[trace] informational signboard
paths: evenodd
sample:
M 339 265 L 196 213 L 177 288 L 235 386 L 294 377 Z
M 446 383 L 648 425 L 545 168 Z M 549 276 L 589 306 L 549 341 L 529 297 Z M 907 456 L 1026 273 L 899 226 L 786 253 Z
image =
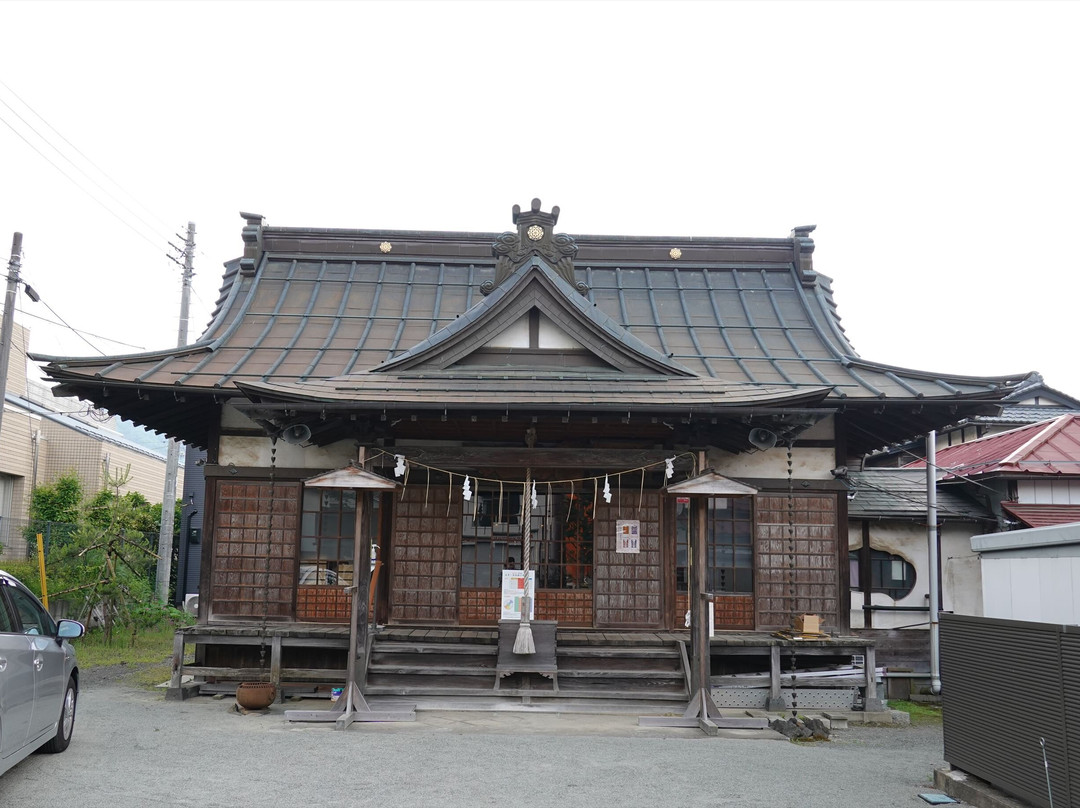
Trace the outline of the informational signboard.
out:
M 640 522 L 637 520 L 616 520 L 616 527 L 617 534 L 616 553 L 632 553 L 636 554 L 640 552 Z
M 502 577 L 501 620 L 521 620 L 522 599 L 525 594 L 525 579 L 523 570 L 503 570 Z M 529 591 L 532 597 L 532 601 L 529 620 L 533 620 L 535 615 L 535 570 L 529 570 Z

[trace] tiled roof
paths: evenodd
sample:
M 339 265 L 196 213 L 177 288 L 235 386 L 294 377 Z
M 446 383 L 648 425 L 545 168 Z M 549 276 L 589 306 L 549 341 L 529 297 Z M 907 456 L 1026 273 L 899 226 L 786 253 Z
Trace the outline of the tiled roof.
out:
M 1031 406 L 1004 406 L 1001 413 L 997 415 L 978 416 L 973 420 L 981 424 L 1013 424 L 1020 425 L 1043 421 L 1065 415 L 1078 412 L 1077 408 L 1065 407 Z
M 875 468 L 858 471 L 849 471 L 847 477 L 849 492 L 848 514 L 851 519 L 921 519 L 925 522 L 927 511 L 927 487 L 925 470 L 915 469 L 895 469 Z M 976 502 L 958 492 L 940 489 L 936 492 L 939 517 L 946 520 L 962 519 L 995 521 L 991 513 Z
M 1034 528 L 1065 524 L 1080 523 L 1080 505 L 1064 505 L 1034 504 L 1002 501 L 1001 505 L 1003 509 L 1023 522 L 1027 527 Z
M 228 265 L 213 320 L 199 340 L 187 348 L 103 358 L 33 357 L 47 363 L 47 376 L 63 385 L 60 392 L 74 393 L 123 416 L 202 446 L 212 402 L 238 396 L 242 386 L 327 390 L 328 380 L 364 374 L 407 353 L 482 306 L 481 284 L 495 278 L 494 233 L 420 233 L 408 231 L 344 231 L 250 226 L 244 230 L 250 253 Z M 826 391 L 831 405 L 847 407 L 853 446 L 877 446 L 913 435 L 962 414 L 997 411 L 995 403 L 1026 376 L 972 377 L 923 372 L 865 361 L 856 355 L 840 325 L 829 279 L 807 267 L 808 238 L 771 239 L 578 237 L 574 277 L 589 288 L 581 303 L 642 349 L 696 376 L 697 389 L 750 395 L 754 388 L 769 396 Z M 403 395 L 406 384 L 386 379 L 387 395 Z M 492 386 L 478 383 L 469 394 L 481 395 Z M 683 251 L 677 262 L 668 255 L 674 245 Z M 680 383 L 674 377 L 666 382 L 681 396 Z M 640 391 L 647 400 L 654 397 L 645 386 Z M 607 392 L 597 385 L 598 403 Z
M 1069 414 L 1053 419 L 938 450 L 936 454 L 936 462 L 939 468 L 947 472 L 942 479 L 1004 473 L 1076 476 L 1080 475 L 1080 414 Z M 907 464 L 909 468 L 925 467 L 925 460 Z

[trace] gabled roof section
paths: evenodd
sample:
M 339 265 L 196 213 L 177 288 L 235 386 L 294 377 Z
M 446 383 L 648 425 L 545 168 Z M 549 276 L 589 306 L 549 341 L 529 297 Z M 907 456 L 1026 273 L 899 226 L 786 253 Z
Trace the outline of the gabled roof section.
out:
M 1041 375 L 1036 373 L 1006 396 L 1002 401 L 1001 414 L 977 416 L 971 419 L 971 423 L 999 426 L 1030 424 L 1073 413 L 1080 413 L 1080 400 L 1046 385 Z
M 848 501 L 848 516 L 852 519 L 892 519 L 915 520 L 925 524 L 927 512 L 926 470 L 913 468 L 897 469 L 875 468 L 848 472 L 846 482 L 849 490 Z M 997 521 L 986 508 L 959 492 L 940 488 L 937 492 L 937 505 L 940 518 L 947 520 L 976 520 L 992 522 Z
M 452 351 L 465 351 L 460 334 L 498 326 L 466 321 L 500 307 L 496 293 L 511 298 L 526 291 L 555 315 L 552 321 L 625 377 L 665 381 L 672 389 L 640 388 L 638 399 L 674 401 L 680 387 L 692 382 L 703 397 L 727 390 L 743 401 L 826 397 L 829 406 L 843 411 L 851 453 L 878 448 L 967 417 L 998 412 L 998 401 L 1031 376 L 976 377 L 912 370 L 859 359 L 841 326 L 829 279 L 813 270 L 811 227 L 797 228 L 786 238 L 565 235 L 544 235 L 524 254 L 531 226 L 551 229 L 521 213 L 516 247 L 498 233 L 269 227 L 257 214 L 245 214 L 243 257 L 228 264 L 211 324 L 193 345 L 148 353 L 103 357 L 31 356 L 42 362 L 59 395 L 76 395 L 134 422 L 202 446 L 222 401 L 244 395 L 241 388 L 327 386 L 330 380 L 371 376 L 401 380 L 423 367 L 453 378 Z M 462 395 L 486 396 L 499 387 L 480 380 Z M 510 277 L 527 263 L 528 282 L 520 290 Z M 620 390 L 609 384 L 599 397 L 616 401 Z M 587 388 L 568 382 L 568 394 L 588 396 Z M 566 375 L 583 381 L 587 372 L 569 369 Z
M 1000 504 L 1006 512 L 1018 519 L 1028 528 L 1036 528 L 1066 524 L 1080 523 L 1080 505 L 1061 505 L 1024 503 L 1004 501 Z
M 935 457 L 938 467 L 947 473 L 940 479 L 945 480 L 992 474 L 1007 474 L 1080 476 L 1080 415 L 1071 414 L 938 450 Z M 921 460 L 908 464 L 909 468 L 925 467 L 925 461 Z
M 371 370 L 378 373 L 441 372 L 454 373 L 456 365 L 487 345 L 497 336 L 536 309 L 573 341 L 580 344 L 611 371 L 655 375 L 693 377 L 693 374 L 639 339 L 575 290 L 542 257 L 534 256 L 512 272 L 510 276 L 460 317 L 416 346 Z M 531 366 L 527 350 L 517 354 L 515 365 L 528 371 Z M 477 367 L 471 364 L 457 369 L 476 377 Z M 596 365 L 583 368 L 590 375 L 597 375 Z

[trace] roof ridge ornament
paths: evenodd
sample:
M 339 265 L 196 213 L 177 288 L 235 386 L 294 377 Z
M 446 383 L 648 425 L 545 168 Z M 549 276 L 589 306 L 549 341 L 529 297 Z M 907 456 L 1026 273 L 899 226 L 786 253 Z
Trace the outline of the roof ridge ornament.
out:
M 242 275 L 254 275 L 262 256 L 263 244 L 262 233 L 265 217 L 260 214 L 241 211 L 240 215 L 246 222 L 241 234 L 244 245 L 244 253 L 240 261 L 240 271 Z
M 812 258 L 815 246 L 811 235 L 816 229 L 816 225 L 795 226 L 790 233 L 793 242 L 795 267 L 798 273 L 803 286 L 810 287 L 814 285 L 817 279 L 817 274 L 813 267 Z
M 496 273 L 493 281 L 485 281 L 480 288 L 485 296 L 499 286 L 532 255 L 539 255 L 551 264 L 559 275 L 583 295 L 588 292 L 588 285 L 576 280 L 573 261 L 578 249 L 576 242 L 570 235 L 553 233 L 560 211 L 559 206 L 553 206 L 550 212 L 541 211 L 541 199 L 533 198 L 530 211 L 523 212 L 518 204 L 512 208 L 513 220 L 518 232 L 508 231 L 498 236 L 492 246 L 492 253 L 496 258 Z

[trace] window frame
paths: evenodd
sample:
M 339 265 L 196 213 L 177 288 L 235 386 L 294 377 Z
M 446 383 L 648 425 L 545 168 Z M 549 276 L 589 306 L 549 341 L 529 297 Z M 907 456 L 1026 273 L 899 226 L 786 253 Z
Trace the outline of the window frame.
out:
M 301 586 L 347 587 L 353 584 L 354 576 L 353 565 L 356 536 L 356 508 L 358 499 L 363 493 L 351 489 L 312 487 L 301 489 L 297 573 L 297 583 Z M 305 542 L 314 540 L 314 557 L 305 556 Z M 318 509 L 309 509 L 309 493 L 318 497 Z M 331 517 L 336 517 L 336 530 L 327 530 L 327 524 L 331 522 Z M 325 548 L 329 548 L 334 543 L 337 548 L 333 559 Z M 335 507 L 326 507 L 328 497 L 337 499 Z M 314 571 L 314 581 L 305 581 L 303 577 Z M 346 501 L 349 497 L 353 502 L 350 510 L 346 505 Z M 307 525 L 309 517 L 315 523 L 310 529 Z

